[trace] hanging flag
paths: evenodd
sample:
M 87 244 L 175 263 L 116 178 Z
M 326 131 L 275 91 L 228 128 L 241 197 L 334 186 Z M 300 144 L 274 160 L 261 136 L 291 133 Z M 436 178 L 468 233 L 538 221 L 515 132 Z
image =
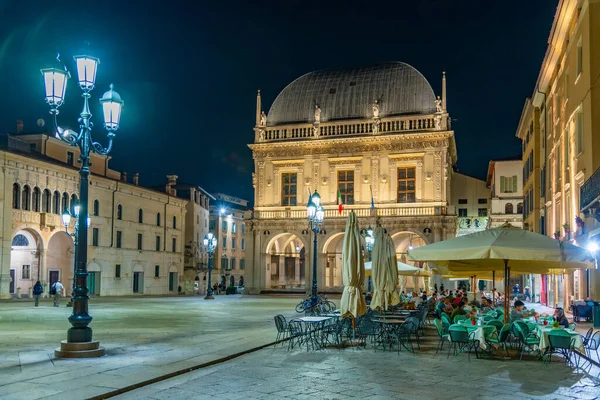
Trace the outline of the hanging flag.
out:
M 342 214 L 343 208 L 344 208 L 342 199 L 340 190 L 338 189 L 338 208 L 339 214 Z
M 370 186 L 371 196 L 371 209 L 373 210 L 375 209 L 374 196 L 373 198 L 372 186 Z

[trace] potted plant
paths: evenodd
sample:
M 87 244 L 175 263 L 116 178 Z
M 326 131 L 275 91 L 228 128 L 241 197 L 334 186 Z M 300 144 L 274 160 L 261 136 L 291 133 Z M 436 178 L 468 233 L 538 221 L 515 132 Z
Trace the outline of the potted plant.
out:
M 570 235 L 571 231 L 570 229 L 570 225 L 569 223 L 565 223 L 564 225 L 563 223 L 563 228 L 565 233 L 565 237 L 567 237 L 567 239 L 570 239 Z

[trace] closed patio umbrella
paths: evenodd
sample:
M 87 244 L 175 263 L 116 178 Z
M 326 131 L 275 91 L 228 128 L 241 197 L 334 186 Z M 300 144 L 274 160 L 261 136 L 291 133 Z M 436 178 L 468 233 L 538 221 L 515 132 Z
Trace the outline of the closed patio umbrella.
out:
M 482 231 L 409 250 L 409 259 L 417 261 L 429 261 L 445 267 L 454 273 L 466 272 L 479 274 L 483 272 L 503 271 L 505 279 L 505 319 L 508 313 L 509 305 L 508 299 L 510 272 L 551 274 L 574 269 L 586 268 L 591 266 L 591 255 L 587 250 L 568 243 L 564 243 L 546 236 L 506 225 L 502 227 Z
M 345 233 L 343 241 L 342 258 L 342 275 L 344 287 L 340 308 L 342 317 L 352 316 L 353 320 L 366 312 L 366 303 L 362 293 L 362 288 L 364 284 L 365 274 L 364 261 L 362 253 L 360 235 L 358 227 L 358 221 L 355 213 L 352 210 L 348 215 Z
M 386 285 L 388 277 L 389 256 L 390 256 L 387 242 L 385 238 L 384 228 L 380 227 L 376 227 L 374 233 L 374 243 L 372 253 L 372 262 L 370 262 L 373 284 L 373 295 L 370 304 L 370 309 L 387 309 L 387 304 Z

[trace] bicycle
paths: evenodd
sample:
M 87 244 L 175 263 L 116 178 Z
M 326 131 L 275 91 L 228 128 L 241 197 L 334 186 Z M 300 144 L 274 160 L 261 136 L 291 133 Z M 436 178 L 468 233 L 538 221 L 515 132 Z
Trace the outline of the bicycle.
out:
M 308 313 L 317 314 L 331 312 L 336 309 L 336 305 L 325 297 L 318 295 L 314 304 L 313 302 L 313 298 L 310 296 L 305 299 L 297 305 L 295 309 L 297 313 Z

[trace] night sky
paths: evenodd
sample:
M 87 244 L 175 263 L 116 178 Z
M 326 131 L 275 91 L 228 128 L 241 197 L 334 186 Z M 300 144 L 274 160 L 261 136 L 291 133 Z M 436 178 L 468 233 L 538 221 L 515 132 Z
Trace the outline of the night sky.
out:
M 95 140 L 104 140 L 98 99 L 111 82 L 126 102 L 112 157 L 112 169 L 140 174 L 141 185 L 163 184 L 166 174 L 178 174 L 181 182 L 200 185 L 209 190 L 252 199 L 251 173 L 254 167 L 247 144 L 253 140 L 256 90 L 261 89 L 265 112 L 282 88 L 300 75 L 317 69 L 366 65 L 386 61 L 403 61 L 415 67 L 428 79 L 437 95 L 441 93 L 441 72 L 446 69 L 448 80 L 448 106 L 458 147 L 458 171 L 484 179 L 489 160 L 520 154 L 520 141 L 514 137 L 525 98 L 532 95 L 558 0 L 508 0 L 497 2 L 457 0 L 385 1 L 191 1 L 66 1 L 0 0 L 0 89 L 0 132 L 15 132 L 17 118 L 24 121 L 25 131 L 39 131 L 36 122 L 40 117 L 50 122 L 39 68 L 54 66 L 57 51 L 76 77 L 72 56 L 83 52 L 101 58 L 93 102 Z M 61 112 L 61 125 L 75 127 L 82 102 L 75 78 L 71 80 Z

